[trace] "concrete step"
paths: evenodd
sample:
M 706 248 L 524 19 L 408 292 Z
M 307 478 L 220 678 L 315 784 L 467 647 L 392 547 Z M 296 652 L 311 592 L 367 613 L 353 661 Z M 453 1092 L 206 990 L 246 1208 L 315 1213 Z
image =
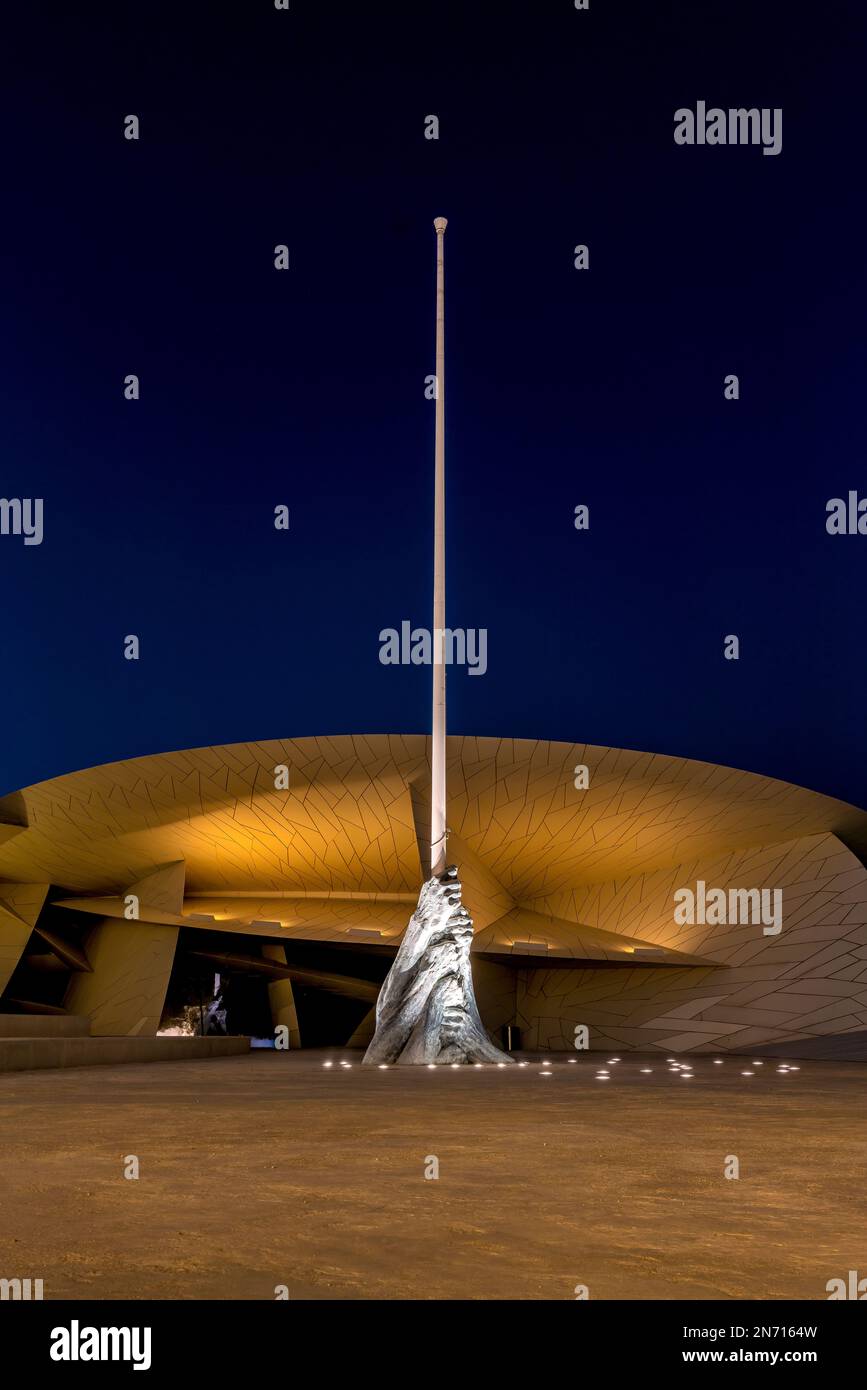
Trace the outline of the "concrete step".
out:
M 51 1068 L 64 1068 L 127 1063 L 181 1060 L 186 1061 L 246 1054 L 250 1048 L 250 1039 L 246 1037 L 100 1037 L 0 1038 L 0 1073 Z
M 90 1032 L 90 1021 L 86 1016 L 80 1015 L 18 1014 L 0 1014 L 0 1040 L 7 1038 L 42 1038 L 87 1037 Z

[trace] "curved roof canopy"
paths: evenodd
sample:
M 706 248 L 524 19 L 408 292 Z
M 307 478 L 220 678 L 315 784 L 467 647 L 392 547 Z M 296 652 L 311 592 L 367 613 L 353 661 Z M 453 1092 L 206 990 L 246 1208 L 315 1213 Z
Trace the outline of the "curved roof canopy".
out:
M 152 755 L 79 771 L 35 785 L 0 803 L 0 880 L 10 884 L 49 883 L 67 891 L 57 904 L 106 915 L 122 915 L 123 891 L 169 865 L 179 869 L 178 894 L 169 893 L 161 909 L 151 894 L 148 920 L 269 935 L 393 944 L 403 930 L 428 868 L 430 741 L 425 736 L 339 735 L 230 745 Z M 563 901 L 564 891 L 622 879 L 752 846 L 766 846 L 830 831 L 854 848 L 867 844 L 867 814 L 843 802 L 770 778 L 700 762 L 592 745 L 453 736 L 448 739 L 449 859 L 458 863 L 476 926 L 475 949 L 535 954 L 535 948 L 585 959 L 619 957 L 643 948 L 635 939 L 557 919 L 546 912 L 546 899 Z M 588 788 L 576 788 L 576 768 L 588 768 Z

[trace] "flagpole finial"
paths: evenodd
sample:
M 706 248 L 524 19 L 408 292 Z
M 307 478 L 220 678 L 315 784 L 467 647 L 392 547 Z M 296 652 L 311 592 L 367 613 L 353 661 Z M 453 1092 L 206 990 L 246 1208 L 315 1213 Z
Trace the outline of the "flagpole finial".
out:
M 436 217 L 433 224 L 438 235 L 444 233 L 447 226 L 447 219 L 443 217 Z

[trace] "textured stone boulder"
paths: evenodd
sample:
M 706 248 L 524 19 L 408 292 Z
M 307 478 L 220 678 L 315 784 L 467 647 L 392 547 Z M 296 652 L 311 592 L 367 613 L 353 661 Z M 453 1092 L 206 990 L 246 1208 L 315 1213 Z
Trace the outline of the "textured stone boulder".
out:
M 439 1063 L 512 1062 L 512 1058 L 491 1043 L 482 1025 L 474 995 L 470 962 L 473 923 L 461 900 L 461 885 L 453 866 L 441 877 L 433 877 L 422 886 L 419 901 L 377 1001 L 375 1035 L 363 1059 L 366 1065 L 389 1063 L 412 1065 Z

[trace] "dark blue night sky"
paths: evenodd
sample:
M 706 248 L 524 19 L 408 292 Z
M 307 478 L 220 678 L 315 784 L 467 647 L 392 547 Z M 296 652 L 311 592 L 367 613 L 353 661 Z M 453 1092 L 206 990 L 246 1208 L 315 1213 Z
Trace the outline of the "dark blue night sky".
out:
M 596 1 L 582 14 L 568 0 L 377 4 L 298 0 L 283 14 L 269 0 L 159 4 L 118 0 L 109 7 L 30 4 L 5 34 L 1 496 L 45 498 L 45 543 L 0 536 L 1 792 L 102 761 L 204 744 L 332 732 L 423 731 L 429 724 L 429 670 L 379 664 L 380 628 L 430 622 L 433 418 L 423 379 L 433 369 L 434 215 L 446 214 L 448 610 L 452 625 L 489 629 L 486 677 L 449 677 L 452 731 L 595 742 L 700 758 L 774 775 L 867 805 L 864 727 L 866 537 L 826 534 L 825 501 L 867 487 L 864 430 L 863 5 L 762 0 Z M 783 107 L 783 151 L 675 146 L 672 113 L 701 99 L 722 106 Z M 123 400 L 126 374 L 141 376 L 141 401 Z M 127 633 L 141 636 L 141 661 L 122 658 Z M 590 272 L 572 268 L 576 243 L 590 246 Z M 123 139 L 125 114 L 140 115 L 141 140 Z M 291 270 L 273 269 L 275 244 L 290 245 Z M 742 399 L 724 401 L 723 378 L 738 373 Z M 741 660 L 722 659 L 727 633 L 740 635 Z M 590 505 L 590 532 L 573 529 L 576 504 Z M 290 506 L 290 532 L 274 531 L 273 508 Z M 440 141 L 423 139 L 426 114 L 440 116 Z

